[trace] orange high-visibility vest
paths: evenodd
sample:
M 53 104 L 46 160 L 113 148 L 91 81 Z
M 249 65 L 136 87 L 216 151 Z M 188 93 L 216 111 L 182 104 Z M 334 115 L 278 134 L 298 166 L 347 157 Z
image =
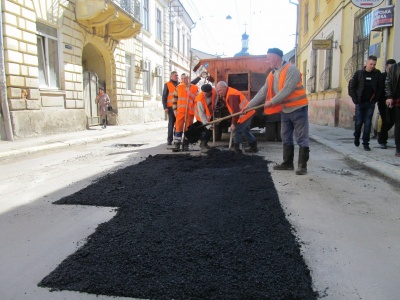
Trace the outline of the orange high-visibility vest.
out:
M 210 111 L 209 107 L 208 107 L 206 99 L 205 94 L 204 92 L 200 92 L 195 99 L 195 104 L 194 102 L 195 108 L 195 116 L 197 120 L 201 122 L 201 119 L 199 115 L 198 106 L 198 102 L 201 102 L 203 106 L 205 109 L 206 116 L 207 118 L 207 122 L 210 122 L 212 115 L 213 110 L 215 106 L 215 100 L 217 95 L 215 89 L 212 89 L 211 96 L 211 104 L 212 110 Z
M 232 114 L 234 113 L 232 108 L 230 105 L 228 100 L 231 95 L 236 95 L 240 97 L 240 105 L 239 103 L 240 110 L 242 110 L 247 106 L 249 102 L 248 100 L 242 93 L 235 89 L 230 87 L 228 87 L 225 99 L 227 107 L 230 113 Z M 238 123 L 243 123 L 253 115 L 255 114 L 255 111 L 253 110 L 248 112 L 244 115 L 241 115 L 239 118 Z
M 194 115 L 194 102 L 195 96 L 191 96 L 189 97 L 188 93 L 184 84 L 181 84 L 176 87 L 178 96 L 177 103 L 177 112 L 181 112 L 185 113 L 186 109 L 187 106 L 188 108 L 188 114 L 193 115 Z M 189 91 L 194 95 L 196 95 L 198 91 L 198 89 L 197 85 L 190 85 Z
M 166 83 L 168 88 L 169 93 L 168 91 L 167 102 L 167 107 L 172 107 L 173 105 L 173 97 L 175 89 L 176 88 L 174 84 L 170 81 L 169 81 Z
M 303 106 L 304 104 L 308 104 L 308 100 L 306 96 L 306 92 L 302 84 L 302 79 L 300 73 L 300 79 L 296 86 L 294 91 L 285 99 L 279 104 L 264 109 L 264 113 L 269 115 L 277 113 L 282 111 L 282 107 L 286 107 Z M 273 87 L 274 77 L 271 71 L 267 77 L 268 89 L 266 97 L 266 101 L 270 101 L 275 95 L 273 91 Z M 287 63 L 281 71 L 279 78 L 278 89 L 279 92 L 283 88 L 286 78 L 287 70 L 292 63 Z

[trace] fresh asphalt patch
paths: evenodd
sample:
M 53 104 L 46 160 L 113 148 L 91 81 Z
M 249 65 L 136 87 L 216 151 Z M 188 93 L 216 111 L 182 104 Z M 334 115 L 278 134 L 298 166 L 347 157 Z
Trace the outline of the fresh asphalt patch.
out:
M 277 192 L 268 169 L 268 162 L 258 155 L 238 155 L 231 151 L 211 150 L 208 155 L 196 156 L 178 154 L 149 156 L 145 161 L 111 173 L 78 192 L 55 202 L 56 204 L 87 205 L 117 207 L 117 215 L 108 222 L 100 224 L 84 245 L 66 259 L 52 272 L 37 285 L 54 290 L 69 290 L 102 295 L 132 297 L 146 299 L 317 299 L 318 293 L 313 290 L 310 272 L 300 252 L 300 246 L 280 204 Z

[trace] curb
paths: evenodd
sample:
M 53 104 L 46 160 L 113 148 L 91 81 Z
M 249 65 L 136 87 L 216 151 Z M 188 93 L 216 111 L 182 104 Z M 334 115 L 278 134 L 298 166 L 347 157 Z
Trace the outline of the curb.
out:
M 357 154 L 347 148 L 330 141 L 318 136 L 314 135 L 310 135 L 310 139 L 311 139 L 332 149 L 335 151 L 340 153 L 346 156 L 347 158 L 352 160 L 384 176 L 385 177 L 395 181 L 400 182 L 400 170 L 399 168 L 384 162 L 379 162 L 363 155 Z

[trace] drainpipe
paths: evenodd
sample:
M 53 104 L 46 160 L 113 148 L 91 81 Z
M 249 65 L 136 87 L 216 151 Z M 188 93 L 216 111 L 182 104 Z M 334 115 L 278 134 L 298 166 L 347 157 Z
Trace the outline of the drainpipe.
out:
M 388 33 L 389 29 L 390 28 L 386 27 L 384 28 L 383 29 L 382 42 L 383 46 L 382 53 L 383 51 L 382 59 L 383 57 L 382 66 L 382 72 L 386 72 L 385 67 L 386 67 L 388 43 Z M 391 0 L 386 0 L 386 6 L 392 5 L 391 4 Z
M 7 95 L 7 88 L 6 84 L 4 56 L 3 37 L 3 29 L 2 10 L 2 6 L 0 3 L 0 98 L 2 109 L 2 115 L 3 117 L 6 136 L 6 141 L 13 141 L 13 136 L 9 109 Z

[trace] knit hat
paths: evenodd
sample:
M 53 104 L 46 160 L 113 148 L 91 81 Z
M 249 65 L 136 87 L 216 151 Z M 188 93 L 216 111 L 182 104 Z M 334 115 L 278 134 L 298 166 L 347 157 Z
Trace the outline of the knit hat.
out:
M 281 50 L 278 48 L 269 48 L 267 52 L 268 55 L 270 53 L 275 54 L 281 57 L 283 56 L 283 54 L 282 50 Z
M 201 86 L 201 90 L 206 93 L 210 93 L 212 90 L 212 86 L 209 84 L 205 84 Z

